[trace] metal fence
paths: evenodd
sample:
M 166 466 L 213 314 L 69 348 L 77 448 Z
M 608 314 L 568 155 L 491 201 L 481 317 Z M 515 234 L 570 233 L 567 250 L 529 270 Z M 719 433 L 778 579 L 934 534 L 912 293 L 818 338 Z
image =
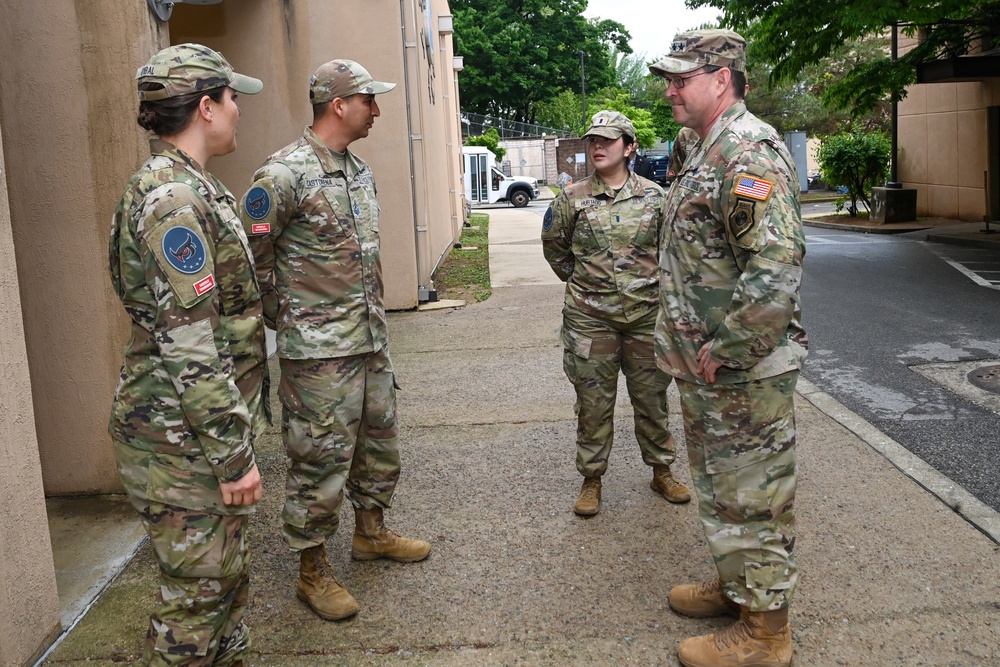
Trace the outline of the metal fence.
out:
M 470 136 L 477 136 L 492 128 L 496 128 L 501 138 L 521 138 L 549 136 L 566 137 L 576 136 L 573 132 L 547 127 L 540 125 L 520 122 L 468 112 L 463 112 L 461 116 L 462 122 L 462 135 L 464 139 Z

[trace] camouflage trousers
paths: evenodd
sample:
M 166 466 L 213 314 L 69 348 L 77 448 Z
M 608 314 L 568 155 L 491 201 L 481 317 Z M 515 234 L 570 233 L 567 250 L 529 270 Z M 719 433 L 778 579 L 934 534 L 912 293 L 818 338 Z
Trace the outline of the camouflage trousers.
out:
M 799 574 L 792 554 L 795 541 L 793 506 L 797 480 L 795 447 L 794 392 L 799 372 L 795 371 L 743 384 L 705 386 L 678 380 L 691 472 L 699 503 L 699 513 L 725 594 L 733 601 L 756 612 L 781 609 L 790 605 Z
M 282 431 L 285 448 L 290 463 L 286 482 L 286 500 L 282 514 L 284 539 L 292 550 L 299 551 L 322 543 L 337 530 L 345 487 L 353 507 L 361 509 L 390 508 L 400 471 L 400 456 L 398 447 L 394 374 L 385 349 L 372 353 L 340 358 L 312 360 L 280 360 L 282 377 L 279 392 L 283 405 Z
M 634 429 L 643 460 L 648 465 L 670 465 L 675 459 L 674 441 L 668 431 L 668 410 L 666 394 L 671 378 L 657 367 L 654 356 L 653 339 L 656 311 L 630 324 L 599 319 L 566 307 L 563 313 L 564 372 L 576 390 L 575 412 L 578 418 L 576 468 L 585 477 L 600 476 L 606 471 L 613 442 L 614 412 L 617 396 L 619 371 L 623 371 L 634 414 Z
M 160 568 L 160 585 L 146 638 L 143 664 L 155 667 L 178 666 L 229 666 L 246 658 L 250 643 L 249 629 L 242 621 L 249 596 L 249 555 L 247 533 L 248 519 L 246 515 L 224 516 L 151 502 L 140 514 Z

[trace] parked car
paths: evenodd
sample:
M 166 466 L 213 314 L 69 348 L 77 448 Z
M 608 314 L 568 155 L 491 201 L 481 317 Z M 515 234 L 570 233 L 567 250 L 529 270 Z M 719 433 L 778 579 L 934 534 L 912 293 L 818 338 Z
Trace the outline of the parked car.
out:
M 670 155 L 650 155 L 648 158 L 652 165 L 652 180 L 661 185 L 665 185 L 667 181 L 667 175 L 670 164 Z
M 634 167 L 636 173 L 661 185 L 665 185 L 667 180 L 667 174 L 669 169 L 670 159 L 668 154 L 648 154 L 646 155 L 637 157 Z

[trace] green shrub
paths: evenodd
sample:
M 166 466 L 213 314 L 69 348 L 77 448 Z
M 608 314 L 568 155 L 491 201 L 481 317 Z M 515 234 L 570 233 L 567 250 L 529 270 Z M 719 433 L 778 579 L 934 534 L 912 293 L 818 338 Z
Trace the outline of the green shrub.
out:
M 847 211 L 853 217 L 858 217 L 858 200 L 862 202 L 867 210 L 871 211 L 871 189 L 885 182 L 889 174 L 889 163 L 891 155 L 891 141 L 884 132 L 876 131 L 868 132 L 856 131 L 824 137 L 817 154 L 822 178 L 830 187 L 847 186 L 847 196 L 837 201 L 837 211 L 842 210 L 847 200 L 851 200 Z

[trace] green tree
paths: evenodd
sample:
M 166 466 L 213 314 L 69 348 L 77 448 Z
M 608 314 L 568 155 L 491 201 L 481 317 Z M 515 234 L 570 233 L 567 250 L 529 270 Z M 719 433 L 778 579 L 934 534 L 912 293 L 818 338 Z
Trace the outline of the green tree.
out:
M 588 20 L 582 15 L 587 0 L 452 0 L 450 5 L 454 18 L 455 53 L 464 57 L 464 69 L 459 78 L 463 110 L 519 121 L 535 123 L 538 119 L 538 104 L 557 98 L 561 91 L 578 89 L 580 82 L 580 58 L 576 51 L 584 50 L 587 88 L 595 90 L 614 84 L 614 65 L 609 58 L 609 47 L 613 46 L 623 53 L 630 53 L 629 34 L 620 23 L 609 20 Z
M 490 128 L 481 135 L 468 137 L 464 144 L 468 146 L 480 146 L 488 148 L 494 155 L 497 163 L 501 163 L 506 153 L 506 149 L 499 146 L 500 137 L 496 128 Z
M 833 134 L 858 128 L 873 130 L 889 130 L 889 104 L 884 101 L 869 112 L 852 117 L 851 110 L 834 108 L 824 104 L 824 96 L 827 89 L 841 80 L 853 68 L 884 56 L 888 51 L 888 40 L 874 38 L 861 42 L 851 42 L 838 49 L 833 55 L 803 69 L 794 81 L 772 82 L 773 65 L 752 59 L 748 62 L 747 74 L 750 88 L 746 101 L 749 110 L 773 126 L 781 133 L 794 130 L 806 131 L 810 136 Z
M 935 60 L 990 51 L 1000 46 L 1000 0 L 915 0 L 908 2 L 880 2 L 876 0 L 785 0 L 781 2 L 760 2 L 756 0 L 687 0 L 692 7 L 713 6 L 723 10 L 722 24 L 735 29 L 749 39 L 748 57 L 773 66 L 770 76 L 771 83 L 792 82 L 811 65 L 833 55 L 847 45 L 889 35 L 893 24 L 898 24 L 902 35 L 920 37 L 914 47 L 893 61 L 888 53 L 851 65 L 822 91 L 822 100 L 827 106 L 850 110 L 854 118 L 876 109 L 886 100 L 897 101 L 904 97 L 906 86 L 916 83 L 917 65 Z
M 871 132 L 855 131 L 829 136 L 824 138 L 817 155 L 823 180 L 832 186 L 844 185 L 848 188 L 847 197 L 837 201 L 837 211 L 842 210 L 846 199 L 850 200 L 849 213 L 853 218 L 858 216 L 857 201 L 861 200 L 867 210 L 871 211 L 871 189 L 888 179 L 891 142 L 885 132 Z
M 544 126 L 562 130 L 575 131 L 579 128 L 583 117 L 582 101 L 580 93 L 565 89 L 549 100 L 540 102 L 536 106 L 536 122 Z

